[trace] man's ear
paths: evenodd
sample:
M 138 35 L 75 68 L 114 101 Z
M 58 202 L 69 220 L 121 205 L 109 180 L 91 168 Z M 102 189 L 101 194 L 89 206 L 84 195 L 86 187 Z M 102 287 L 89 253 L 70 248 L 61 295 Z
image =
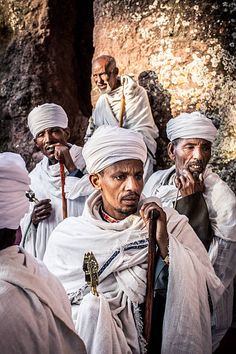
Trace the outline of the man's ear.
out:
M 91 174 L 93 175 L 89 175 L 89 178 L 90 182 L 96 190 L 101 190 L 101 175 L 97 174 Z
M 34 138 L 33 140 L 37 148 L 40 149 L 40 148 L 37 143 L 37 138 Z
M 170 142 L 167 147 L 167 151 L 169 156 L 172 161 L 175 161 L 176 156 L 175 153 L 175 145 L 171 142 Z
M 119 73 L 119 71 L 118 67 L 115 67 L 113 70 L 114 75 L 117 76 Z
M 66 139 L 67 141 L 70 137 L 70 128 L 68 127 L 63 129 L 65 130 L 64 131 Z

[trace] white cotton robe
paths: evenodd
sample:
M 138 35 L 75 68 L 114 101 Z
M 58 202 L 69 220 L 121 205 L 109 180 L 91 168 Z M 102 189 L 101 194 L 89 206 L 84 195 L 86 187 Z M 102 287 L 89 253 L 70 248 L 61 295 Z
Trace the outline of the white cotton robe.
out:
M 99 208 L 101 204 L 100 192 L 95 192 L 88 199 L 82 216 L 77 218 L 69 218 L 65 220 L 55 229 L 50 238 L 44 259 L 47 266 L 60 280 L 64 286 L 72 304 L 72 310 L 75 326 L 78 333 L 84 341 L 89 354 L 101 353 L 106 354 L 135 354 L 144 353 L 143 342 L 140 336 L 140 319 L 136 312 L 137 305 L 143 303 L 146 289 L 147 249 L 147 228 L 139 215 L 132 215 L 117 223 L 108 223 L 102 220 L 99 214 Z M 167 226 L 170 239 L 170 254 L 169 279 L 167 297 L 167 305 L 164 318 L 163 354 L 190 353 L 211 354 L 211 336 L 210 313 L 207 292 L 207 286 L 212 297 L 214 307 L 224 289 L 215 274 L 206 251 L 188 223 L 186 216 L 180 216 L 174 209 L 165 209 L 167 216 Z M 98 288 L 99 298 L 87 292 L 82 268 L 84 255 L 88 251 L 93 251 L 99 265 L 99 283 Z M 178 326 L 180 335 L 176 336 L 176 326 Z M 157 203 L 159 199 L 153 198 Z M 177 253 L 182 253 L 180 258 Z
M 35 259 L 18 246 L 12 246 L 0 251 L 0 350 L 1 354 L 48 354 L 52 353 L 61 354 L 86 354 L 85 346 L 81 339 L 76 334 L 71 316 L 71 310 L 69 302 L 64 290 L 59 282 L 47 269 L 42 262 L 38 263 Z
M 31 183 L 30 187 L 38 200 L 47 199 L 51 199 L 52 209 L 53 209 L 51 215 L 46 219 L 40 222 L 36 228 L 31 222 L 31 215 L 34 207 L 34 203 L 31 203 L 31 208 L 30 210 L 21 221 L 21 226 L 23 238 L 21 244 L 29 253 L 41 260 L 43 259 L 48 240 L 53 229 L 63 220 L 62 213 L 61 182 L 59 164 L 49 165 L 49 161 L 45 156 L 42 161 L 39 162 L 31 173 L 30 172 Z M 82 214 L 85 202 L 88 196 L 94 190 L 89 180 L 87 173 L 81 178 L 66 176 L 65 181 L 65 189 L 67 201 L 68 216 L 77 216 Z M 70 149 L 71 156 L 77 168 L 84 171 L 85 167 L 85 163 L 81 153 L 82 148 L 75 145 L 72 145 Z M 65 175 L 69 175 L 67 171 Z
M 218 175 L 212 172 L 210 168 L 207 168 L 203 175 L 205 188 L 203 195 L 207 205 L 211 226 L 214 234 L 208 254 L 217 275 L 226 289 L 222 296 L 212 317 L 213 351 L 217 348 L 221 340 L 232 323 L 233 303 L 233 283 L 236 272 L 236 200 L 235 196 L 226 183 L 222 181 Z M 175 176 L 175 165 L 169 169 L 156 172 L 151 176 L 145 185 L 143 192 L 146 197 L 155 196 L 161 199 L 164 206 L 168 207 L 172 207 L 177 195 L 177 189 L 174 182 Z
M 153 173 L 153 165 L 155 164 L 156 142 L 158 135 L 158 129 L 154 121 L 151 110 L 146 90 L 141 86 L 139 86 L 130 76 L 122 76 L 120 81 L 125 80 L 124 86 L 125 106 L 125 110 L 123 128 L 132 129 L 141 133 L 148 149 L 148 156 L 144 168 L 144 173 L 145 181 Z M 93 123 L 96 128 L 102 125 L 106 125 L 119 126 L 119 117 L 121 104 L 122 86 L 108 93 L 101 94 L 97 102 L 94 110 L 92 114 Z M 87 131 L 91 131 L 89 126 Z

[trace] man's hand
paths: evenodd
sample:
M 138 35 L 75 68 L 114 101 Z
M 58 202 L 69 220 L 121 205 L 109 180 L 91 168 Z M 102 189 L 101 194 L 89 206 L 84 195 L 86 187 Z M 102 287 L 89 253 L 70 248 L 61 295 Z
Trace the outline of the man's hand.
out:
M 51 202 L 50 204 L 50 199 L 40 200 L 37 204 L 35 204 L 32 214 L 32 222 L 36 227 L 38 224 L 38 223 L 47 218 L 51 215 L 52 209 Z
M 175 178 L 175 183 L 180 192 L 182 197 L 186 196 L 191 195 L 197 192 L 204 192 L 204 183 L 203 178 L 201 173 L 198 177 L 194 178 L 191 172 L 186 169 L 184 169 L 181 176 Z
M 71 172 L 75 171 L 76 169 L 76 167 L 71 157 L 70 153 L 69 148 L 67 145 L 63 145 L 59 143 L 58 143 L 54 145 L 54 155 L 56 159 L 57 160 L 61 163 L 63 163 L 68 171 Z
M 152 201 L 151 203 L 149 203 L 143 204 L 140 210 L 140 214 L 146 225 L 148 225 L 148 224 L 150 220 L 150 212 L 155 209 L 159 211 L 160 215 L 158 219 L 157 218 L 156 239 L 157 243 L 159 247 L 160 253 L 160 254 L 164 259 L 168 254 L 168 249 L 169 239 L 167 230 L 167 226 L 166 215 L 162 208 Z

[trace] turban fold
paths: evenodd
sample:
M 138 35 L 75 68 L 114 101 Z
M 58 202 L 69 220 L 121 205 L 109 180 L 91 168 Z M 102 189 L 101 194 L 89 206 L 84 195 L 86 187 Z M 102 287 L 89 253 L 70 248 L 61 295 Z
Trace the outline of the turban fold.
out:
M 194 112 L 192 113 L 183 113 L 176 117 L 169 120 L 167 124 L 167 136 L 170 141 L 180 138 L 199 138 L 204 139 L 212 143 L 214 141 L 217 131 L 211 120 L 199 112 Z
M 89 174 L 96 173 L 101 171 L 107 167 L 119 161 L 130 159 L 134 159 L 141 160 L 144 164 L 146 160 L 147 156 L 147 149 L 141 134 L 133 130 L 110 126 L 101 126 L 96 130 L 92 136 L 86 143 L 83 148 L 82 153 L 86 163 L 87 170 Z
M 26 171 L 25 163 L 21 156 L 17 154 L 9 152 L 0 153 L 0 229 L 7 228 L 16 230 L 19 226 L 21 219 L 27 211 L 29 206 L 29 202 L 26 196 L 25 197 L 25 192 L 29 190 L 29 185 L 30 181 L 27 170 Z
M 52 103 L 46 103 L 44 104 L 36 107 L 29 113 L 28 118 L 28 125 L 31 132 L 34 138 L 36 137 L 38 133 L 39 133 L 45 129 L 55 127 L 67 128 L 68 126 L 68 118 L 66 113 L 62 107 L 56 104 Z

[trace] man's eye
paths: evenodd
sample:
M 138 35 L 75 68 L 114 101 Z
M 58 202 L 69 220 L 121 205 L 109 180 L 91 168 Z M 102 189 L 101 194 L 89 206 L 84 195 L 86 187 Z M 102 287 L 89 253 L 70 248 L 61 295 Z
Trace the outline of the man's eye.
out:
M 42 132 L 38 134 L 37 137 L 38 138 L 43 137 L 44 133 Z
M 114 179 L 119 181 L 124 179 L 126 177 L 123 175 L 116 175 L 118 176 L 114 176 Z
M 136 174 L 136 179 L 139 180 L 139 181 L 143 179 L 143 175 L 141 174 L 137 175 Z
M 204 151 L 210 151 L 211 150 L 211 146 L 205 145 L 202 147 L 203 152 Z

